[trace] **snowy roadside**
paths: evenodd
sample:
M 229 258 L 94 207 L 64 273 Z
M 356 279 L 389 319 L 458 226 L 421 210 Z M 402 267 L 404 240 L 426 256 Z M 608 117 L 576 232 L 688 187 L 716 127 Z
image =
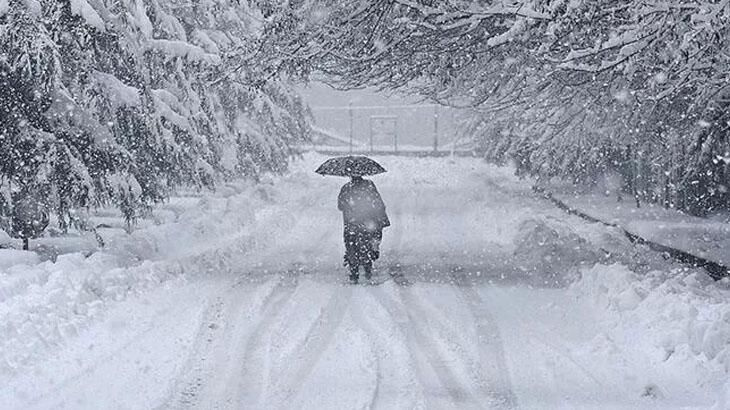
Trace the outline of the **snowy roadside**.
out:
M 173 198 L 154 212 L 158 215 L 167 213 L 177 215 L 162 221 L 142 221 L 139 228 L 128 235 L 121 229 L 103 231 L 107 247 L 88 256 L 89 251 L 83 246 L 85 242 L 72 238 L 55 261 L 42 261 L 35 253 L 4 249 L 0 249 L 0 374 L 11 376 L 19 369 L 32 365 L 44 359 L 119 302 L 133 295 L 138 295 L 160 286 L 184 286 L 190 275 L 229 271 L 238 260 L 235 256 L 245 254 L 266 240 L 255 227 L 275 215 L 276 206 L 266 199 L 270 184 L 255 185 L 240 183 L 223 185 L 215 193 L 208 193 L 197 198 Z M 62 238 L 50 238 L 58 242 Z
M 556 320 L 565 320 L 567 308 L 592 309 L 597 323 L 579 325 L 602 329 L 574 348 L 573 356 L 595 361 L 586 365 L 593 370 L 590 376 L 602 381 L 630 378 L 637 396 L 662 399 L 680 406 L 692 406 L 687 397 L 702 397 L 716 409 L 730 409 L 730 278 L 715 282 L 703 268 L 691 268 L 664 258 L 644 245 L 632 245 L 623 240 L 623 255 L 616 254 L 592 266 L 581 268 L 579 278 L 568 285 L 566 294 L 554 298 L 542 306 L 544 311 L 563 310 Z M 564 194 L 552 194 L 574 209 L 637 234 L 651 241 L 682 250 L 722 263 L 730 262 L 730 224 L 716 220 L 699 218 L 650 204 L 638 209 L 631 203 L 617 203 L 615 198 L 600 194 Z M 543 317 L 528 323 L 538 328 L 551 321 Z M 595 223 L 588 224 L 606 232 L 617 231 L 611 227 Z M 639 374 L 629 374 L 629 368 L 645 369 Z M 494 181 L 504 186 L 514 186 L 515 182 L 509 183 Z M 564 325 L 553 324 L 566 330 Z
M 592 342 L 594 352 L 606 358 L 608 363 L 631 362 L 640 363 L 646 371 L 637 382 L 644 390 L 642 394 L 650 397 L 667 398 L 676 403 L 682 403 L 684 398 L 704 394 L 709 402 L 716 401 L 715 409 L 727 409 L 730 405 L 730 281 L 717 283 L 701 270 L 689 271 L 685 269 L 655 270 L 639 275 L 621 264 L 608 265 L 599 265 L 583 271 L 582 278 L 569 288 L 569 293 L 590 303 L 598 313 L 604 329 Z
M 468 386 L 471 377 L 458 372 L 458 367 L 479 363 L 480 348 L 487 357 L 504 349 L 505 366 L 493 380 L 505 382 L 506 396 L 514 393 L 517 406 L 548 408 L 680 408 L 726 408 L 730 367 L 730 284 L 713 282 L 700 270 L 685 269 L 640 246 L 634 246 L 616 229 L 586 222 L 554 208 L 505 168 L 496 168 L 476 159 L 378 158 L 391 171 L 376 180 L 394 224 L 385 234 L 379 266 L 398 264 L 416 285 L 354 288 L 350 294 L 341 287 L 341 222 L 334 202 L 341 180 L 316 176 L 311 171 L 324 157 L 309 153 L 285 176 L 257 186 L 224 187 L 216 193 L 170 201 L 175 210 L 158 210 L 160 224 L 145 222 L 130 236 L 109 237 L 109 249 L 86 258 L 80 252 L 63 255 L 54 263 L 29 257 L 14 266 L 0 269 L 0 354 L 0 403 L 2 408 L 168 408 L 252 394 L 241 386 L 242 363 L 254 358 L 254 368 L 281 367 L 283 374 L 311 371 L 304 403 L 320 404 L 323 375 L 344 375 L 336 366 L 366 367 L 368 387 L 390 373 L 376 373 L 395 358 L 404 372 L 402 389 L 420 398 L 413 378 L 444 385 L 413 361 L 432 358 L 410 352 L 409 331 L 429 338 L 420 347 L 429 355 L 439 353 L 437 364 L 450 367 L 444 388 Z M 419 325 L 411 329 L 399 312 L 420 300 Z M 245 376 L 262 390 L 269 381 L 255 375 Z M 403 345 L 398 357 L 391 356 L 391 337 Z M 332 408 L 345 403 L 343 396 L 330 395 Z M 352 401 L 366 393 L 351 385 Z M 369 317 L 373 302 L 381 320 Z M 215 374 L 208 386 L 197 379 Z M 486 340 L 474 329 L 475 323 L 487 336 Z M 467 287 L 453 276 L 466 278 Z
M 307 207 L 322 197 L 322 192 L 331 192 L 339 180 L 316 181 L 325 188 L 309 193 L 301 187 L 302 173 L 311 173 L 309 161 L 297 161 L 286 176 L 266 177 L 258 184 L 243 182 L 223 184 L 216 191 L 194 196 L 174 197 L 154 210 L 151 217 L 141 221 L 131 234 L 127 234 L 113 212 L 102 211 L 90 217 L 95 222 L 107 225 L 99 231 L 107 245 L 103 250 L 97 249 L 92 235 L 46 238 L 36 241 L 36 249 L 42 253 L 50 248 L 59 255 L 52 260 L 46 255 L 0 248 L 0 385 L 0 408 L 94 407 L 96 403 L 107 403 L 118 408 L 146 408 L 170 393 L 170 385 L 190 354 L 208 307 L 243 274 L 260 271 L 261 264 L 281 257 L 280 249 L 272 245 L 298 223 L 291 210 Z M 310 263 L 324 254 L 316 242 L 302 242 L 303 247 L 313 247 L 304 257 Z M 105 390 L 95 391 L 80 383 L 90 377 L 98 378 Z M 282 268 L 290 268 L 294 254 L 284 257 Z M 308 231 L 319 219 L 298 224 Z M 133 402 L 129 398 L 130 387 L 139 395 Z M 72 389 L 75 402 L 63 399 Z M 339 236 L 330 235 L 336 244 Z
M 583 272 L 580 280 L 569 288 L 578 297 L 589 300 L 604 314 L 603 318 L 612 330 L 596 341 L 596 348 L 605 350 L 609 356 L 616 345 L 634 345 L 645 354 L 633 360 L 644 360 L 654 379 L 662 380 L 661 386 L 648 383 L 646 389 L 646 395 L 666 396 L 668 392 L 685 392 L 690 385 L 717 392 L 716 409 L 730 408 L 730 381 L 719 385 L 715 381 L 727 379 L 730 374 L 730 279 L 726 278 L 716 283 L 701 269 L 689 269 L 685 267 L 654 269 L 638 274 L 622 264 L 610 265 L 598 265 Z M 603 221 L 619 226 L 650 241 L 677 249 L 727 266 L 730 262 L 730 224 L 717 218 L 700 218 L 654 204 L 643 204 L 638 209 L 632 201 L 617 202 L 615 196 L 592 192 L 554 194 L 558 199 L 572 208 Z M 683 384 L 673 383 L 666 376 L 684 371 L 690 380 L 683 380 Z
M 730 326 L 729 290 L 718 287 L 704 275 L 658 272 L 638 275 L 622 264 L 600 265 L 582 271 L 582 278 L 565 289 L 529 289 L 522 287 L 485 287 L 480 290 L 482 298 L 498 325 L 504 345 L 511 380 L 520 405 L 526 408 L 596 408 L 727 409 L 730 404 L 728 377 Z
M 615 195 L 592 192 L 571 192 L 560 188 L 557 192 L 553 191 L 553 195 L 571 207 L 608 223 L 615 224 L 650 241 L 684 251 L 726 266 L 730 266 L 730 223 L 719 218 L 702 218 L 688 215 L 675 209 L 667 209 L 658 204 L 642 203 L 639 209 L 629 197 L 618 203 Z
M 557 355 L 572 363 L 572 377 L 598 379 L 598 390 L 617 391 L 607 386 L 618 384 L 636 400 L 636 407 L 696 407 L 698 402 L 720 409 L 730 408 L 730 323 L 730 280 L 714 282 L 702 268 L 694 269 L 668 259 L 645 246 L 631 244 L 620 230 L 565 214 L 532 190 L 530 183 L 513 176 L 510 169 L 483 165 L 473 174 L 484 182 L 465 203 L 458 195 L 451 206 L 469 214 L 471 200 L 493 208 L 473 217 L 464 217 L 471 225 L 451 225 L 448 229 L 468 232 L 476 226 L 493 242 L 488 248 L 498 244 L 501 253 L 492 256 L 510 255 L 497 264 L 488 258 L 475 261 L 482 269 L 502 271 L 502 275 L 520 277 L 517 281 L 490 279 L 489 283 L 499 285 L 486 291 L 485 301 L 502 325 L 502 334 L 515 334 L 515 340 L 505 340 L 505 347 L 515 359 L 511 371 L 529 374 L 521 403 L 543 398 L 533 390 L 538 384 L 533 368 L 536 358 L 525 359 L 525 337 L 540 329 L 555 326 L 546 333 L 535 337 L 542 348 L 536 350 L 550 357 L 556 355 L 555 349 L 569 349 Z M 484 243 L 484 238 L 452 238 L 443 232 L 449 232 L 445 224 L 436 237 L 412 246 L 406 254 L 415 254 L 430 243 L 441 249 L 451 241 L 461 244 Z M 557 407 L 574 406 L 576 397 L 594 394 L 595 389 L 579 393 L 573 388 L 553 404 Z M 486 199 L 500 194 L 516 199 L 521 209 L 511 209 L 511 202 L 496 206 Z M 710 225 L 709 233 L 722 231 L 723 223 L 695 219 L 695 230 Z M 563 391 L 557 384 L 567 375 L 556 372 L 553 386 L 546 390 L 548 395 L 558 395 Z M 596 401 L 589 406 L 602 408 L 622 398 L 605 396 L 606 402 Z M 497 304 L 490 303 L 491 298 L 504 289 L 510 295 Z M 564 338 L 565 346 L 546 346 L 550 339 Z M 438 176 L 425 174 L 414 178 L 427 184 Z M 479 250 L 465 248 L 462 263 L 469 264 L 469 256 Z M 576 331 L 588 336 L 572 342 L 570 335 Z M 532 406 L 545 407 L 547 402 L 533 401 Z M 661 233 L 668 228 L 668 224 L 653 231 Z M 591 314 L 574 313 L 587 308 Z M 535 303 L 545 297 L 546 304 Z M 515 304 L 526 310 L 514 309 Z

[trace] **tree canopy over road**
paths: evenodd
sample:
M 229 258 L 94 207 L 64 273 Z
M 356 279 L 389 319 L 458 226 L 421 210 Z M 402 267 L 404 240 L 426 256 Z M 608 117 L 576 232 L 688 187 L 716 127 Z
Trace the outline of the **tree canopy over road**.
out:
M 443 104 L 468 108 L 468 123 L 463 132 L 481 141 L 485 156 L 500 161 L 513 157 L 522 170 L 543 177 L 557 176 L 589 184 L 609 169 L 622 173 L 626 191 L 638 198 L 659 201 L 700 214 L 726 205 L 730 158 L 728 140 L 730 96 L 730 4 L 726 1 L 675 2 L 630 0 L 614 2 L 592 1 L 534 1 L 493 2 L 485 1 L 374 0 L 353 2 L 261 2 L 268 21 L 260 50 L 273 50 L 268 66 L 302 79 L 316 72 L 336 86 L 344 88 L 370 86 L 408 90 Z

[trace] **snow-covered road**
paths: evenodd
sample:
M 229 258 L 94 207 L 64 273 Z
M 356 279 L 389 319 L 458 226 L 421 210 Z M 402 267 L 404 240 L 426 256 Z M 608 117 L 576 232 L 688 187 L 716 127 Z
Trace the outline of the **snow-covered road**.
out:
M 470 408 L 513 407 L 516 401 L 506 370 L 503 348 L 495 322 L 484 308 L 480 294 L 470 287 L 443 285 L 402 287 L 391 282 L 382 286 L 366 287 L 337 286 L 296 273 L 269 278 L 258 286 L 245 286 L 240 282 L 209 306 L 195 352 L 163 407 L 184 408 L 326 408 Z M 467 320 L 453 321 L 455 316 Z
M 507 169 L 495 168 L 475 159 L 378 158 L 390 172 L 374 178 L 387 205 L 393 226 L 384 232 L 383 255 L 376 268 L 381 285 L 344 285 L 345 270 L 342 266 L 341 221 L 335 202 L 341 179 L 319 177 L 311 172 L 322 158 L 309 154 L 287 175 L 257 191 L 265 204 L 256 208 L 253 220 L 231 217 L 231 230 L 223 236 L 213 230 L 206 234 L 217 250 L 204 252 L 183 241 L 158 264 L 192 263 L 195 268 L 108 306 L 103 316 L 35 362 L 18 368 L 2 379 L 1 408 L 136 409 L 148 408 L 261 409 L 292 408 L 322 409 L 575 408 L 708 408 L 718 400 L 726 376 L 717 360 L 698 358 L 662 334 L 662 329 L 633 327 L 615 318 L 635 314 L 654 293 L 648 285 L 631 294 L 635 265 L 662 263 L 636 255 L 620 234 L 560 213 L 539 199 Z M 726 310 L 708 310 L 695 306 L 695 319 L 711 321 Z M 581 271 L 584 279 L 568 287 Z M 681 320 L 668 311 L 667 322 Z M 225 216 L 244 211 L 231 207 Z

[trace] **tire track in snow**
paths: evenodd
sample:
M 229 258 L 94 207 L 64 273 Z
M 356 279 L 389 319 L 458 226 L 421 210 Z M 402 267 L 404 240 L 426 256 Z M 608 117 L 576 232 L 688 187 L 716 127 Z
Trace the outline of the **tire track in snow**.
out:
M 425 401 L 427 402 L 426 393 L 429 389 L 429 383 L 426 377 L 426 370 L 423 364 L 416 355 L 416 353 L 421 353 L 421 347 L 417 342 L 415 333 L 409 326 L 410 319 L 404 311 L 399 307 L 395 301 L 388 297 L 380 287 L 375 287 L 372 292 L 376 300 L 387 313 L 392 317 L 392 321 L 396 324 L 406 342 L 411 360 L 410 361 L 413 366 L 414 372 L 421 389 Z
M 241 408 L 239 395 L 251 389 L 255 392 L 258 386 L 255 382 L 244 385 L 246 366 L 255 361 L 250 357 L 258 346 L 257 342 L 270 324 L 271 320 L 283 307 L 284 303 L 294 291 L 297 280 L 295 276 L 283 274 L 273 283 L 266 282 L 254 288 L 242 286 L 250 283 L 240 279 L 234 282 L 219 300 L 223 300 L 219 308 L 209 310 L 221 312 L 217 316 L 206 315 L 207 318 L 217 318 L 221 328 L 206 320 L 201 323 L 201 329 L 193 350 L 169 399 L 159 409 L 197 408 L 226 409 Z
M 375 361 L 376 381 L 375 387 L 371 394 L 370 401 L 367 407 L 369 409 L 379 408 L 379 396 L 382 383 L 382 367 L 383 349 L 381 345 L 375 342 L 373 338 L 376 333 L 374 329 L 367 323 L 359 309 L 359 305 L 351 309 L 351 315 L 355 324 L 368 338 L 376 353 Z
M 414 357 L 416 372 L 424 392 L 427 403 L 432 400 L 433 396 L 448 396 L 452 405 L 458 408 L 482 408 L 478 401 L 479 395 L 474 393 L 473 389 L 456 375 L 450 365 L 451 360 L 443 356 L 429 331 L 421 322 L 421 318 L 427 317 L 423 311 L 416 304 L 415 299 L 410 292 L 410 288 L 399 288 L 399 294 L 402 299 L 401 308 L 398 303 L 385 293 L 382 288 L 374 288 L 373 293 L 385 309 L 391 313 L 411 347 L 410 351 L 420 353 L 420 357 Z M 434 390 L 427 376 L 426 363 L 433 371 L 439 384 L 438 389 Z M 440 408 L 444 403 L 428 404 L 428 408 Z
M 414 370 L 416 366 L 415 359 L 411 353 L 405 336 L 391 314 L 377 299 L 370 291 L 361 293 L 357 293 L 357 297 L 352 300 L 350 314 L 356 327 L 360 329 L 367 337 L 376 355 L 375 359 L 377 368 L 376 383 L 368 408 L 372 409 L 409 408 L 426 408 L 424 395 L 418 393 L 414 387 L 421 384 Z
M 462 346 L 457 341 L 458 337 L 449 333 L 448 328 L 438 321 L 434 314 L 429 314 L 421 302 L 424 298 L 417 296 L 415 288 L 401 288 L 400 293 L 406 307 L 412 311 L 408 315 L 419 324 L 424 339 L 430 344 L 429 349 L 432 353 L 429 357 L 432 366 L 442 380 L 446 380 L 448 385 L 457 394 L 456 398 L 466 403 L 458 408 L 479 408 L 492 407 L 491 403 L 487 406 L 482 402 L 489 402 L 489 396 L 484 394 L 481 382 L 478 378 L 465 377 L 457 373 L 455 359 L 459 361 L 462 366 L 468 369 L 477 366 L 471 365 L 474 361 L 466 355 Z M 445 356 L 436 339 L 438 332 L 447 335 L 445 339 L 451 346 L 450 352 L 456 356 Z M 438 329 L 432 329 L 424 324 L 420 318 L 428 318 L 436 322 Z M 439 285 L 445 288 L 453 288 L 455 285 Z M 431 337 L 425 336 L 430 332 Z M 431 308 L 439 310 L 435 306 Z
M 454 266 L 447 270 L 450 281 L 458 289 L 460 298 L 467 307 L 474 321 L 478 339 L 478 362 L 470 361 L 470 367 L 479 383 L 484 394 L 493 400 L 493 407 L 500 408 L 514 408 L 518 406 L 516 396 L 513 391 L 504 351 L 504 344 L 497 323 L 486 304 L 476 290 L 473 281 L 463 275 L 464 271 L 461 266 Z
M 196 336 L 195 341 L 191 349 L 192 355 L 187 359 L 182 368 L 169 396 L 164 405 L 158 407 L 158 409 L 169 408 L 176 408 L 195 407 L 199 393 L 204 384 L 205 368 L 205 359 L 207 355 L 200 355 L 200 353 L 205 353 L 211 350 L 215 334 L 218 328 L 211 325 L 220 320 L 222 314 L 224 302 L 222 297 L 217 297 L 215 301 L 208 306 L 202 316 L 200 326 Z
M 135 332 L 122 344 L 118 346 L 111 351 L 97 358 L 94 362 L 89 365 L 84 367 L 78 372 L 60 382 L 51 390 L 40 395 L 25 403 L 26 408 L 56 408 L 61 407 L 64 401 L 61 399 L 53 398 L 53 395 L 59 396 L 64 389 L 94 374 L 98 368 L 114 358 L 123 355 L 127 349 L 135 345 L 139 339 L 142 339 L 157 328 L 157 323 L 153 320 L 149 320 L 140 330 Z M 157 313 L 162 316 L 173 310 L 171 307 Z M 50 399 L 56 401 L 61 400 L 53 404 L 47 403 L 40 405 Z
M 158 409 L 179 408 L 199 408 L 211 389 L 210 381 L 218 379 L 230 369 L 230 363 L 226 348 L 232 343 L 232 339 L 241 336 L 237 333 L 240 324 L 238 318 L 242 316 L 254 316 L 254 311 L 263 312 L 272 297 L 281 285 L 281 279 L 272 284 L 265 282 L 254 288 L 242 288 L 245 279 L 238 278 L 208 307 L 203 315 L 198 333 L 189 357 L 183 366 L 168 398 Z M 253 306 L 240 302 L 253 300 Z M 219 408 L 221 404 L 217 400 L 213 408 Z
M 267 395 L 266 399 L 267 407 L 289 408 L 292 400 L 300 390 L 304 380 L 310 375 L 331 342 L 349 307 L 352 291 L 352 287 L 335 287 L 326 306 L 319 313 L 312 326 L 308 330 L 305 338 L 291 356 L 293 357 L 302 358 L 292 370 L 280 376 L 281 382 L 274 384 L 272 395 Z M 270 399 L 279 404 L 275 406 Z
M 479 364 L 473 369 L 477 372 L 480 382 L 480 386 L 485 394 L 493 399 L 493 408 L 518 408 L 517 398 L 513 391 L 510 379 L 510 374 L 506 364 L 506 360 L 502 341 L 497 324 L 481 298 L 473 286 L 459 285 L 458 287 L 475 320 L 477 330 L 479 347 Z
M 417 362 L 401 325 L 407 321 L 404 315 L 400 315 L 396 318 L 378 299 L 370 290 L 359 303 L 354 303 L 351 312 L 354 322 L 370 339 L 376 353 L 379 369 L 377 390 L 373 394 L 371 408 L 375 409 L 380 408 L 426 408 L 425 396 L 423 390 L 425 383 L 416 371 Z M 382 371 L 390 370 L 386 380 Z M 394 392 L 398 397 L 390 397 Z M 421 387 L 420 393 L 415 387 Z
M 555 355 L 555 357 L 564 359 L 564 363 L 570 364 L 580 373 L 585 375 L 585 380 L 589 380 L 594 383 L 596 390 L 605 390 L 620 391 L 620 387 L 616 385 L 609 380 L 603 381 L 590 371 L 588 367 L 582 364 L 571 355 L 567 348 L 556 343 L 551 342 L 551 340 L 560 340 L 561 338 L 545 327 L 540 327 L 540 334 L 536 333 L 536 329 L 526 329 L 529 343 L 538 344 L 545 347 Z M 552 369 L 554 373 L 556 369 Z
M 282 275 L 274 291 L 266 299 L 261 315 L 251 330 L 242 350 L 241 358 L 240 379 L 228 380 L 235 385 L 229 386 L 225 391 L 236 394 L 236 405 L 230 408 L 248 408 L 252 407 L 251 403 L 257 403 L 260 407 L 265 380 L 269 370 L 260 354 L 266 351 L 267 345 L 266 338 L 276 322 L 275 318 L 279 316 L 298 286 L 298 275 Z

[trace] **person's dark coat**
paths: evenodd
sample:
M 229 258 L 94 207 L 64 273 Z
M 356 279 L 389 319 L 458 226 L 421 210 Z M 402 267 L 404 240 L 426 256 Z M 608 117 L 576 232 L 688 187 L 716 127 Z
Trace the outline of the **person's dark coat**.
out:
M 390 222 L 386 213 L 385 206 L 377 189 L 372 181 L 360 178 L 356 178 L 344 185 L 341 190 L 338 199 L 338 209 L 343 212 L 344 223 L 360 225 L 371 231 L 381 230 L 385 227 L 390 226 Z
M 382 237 L 382 229 L 390 225 L 383 201 L 373 182 L 362 178 L 354 178 L 342 187 L 338 199 L 338 209 L 343 212 L 344 228 L 344 236 L 346 249 L 345 260 L 350 267 L 356 269 L 360 264 L 369 268 L 374 260 L 379 257 L 377 246 L 373 246 L 375 240 L 379 242 Z

